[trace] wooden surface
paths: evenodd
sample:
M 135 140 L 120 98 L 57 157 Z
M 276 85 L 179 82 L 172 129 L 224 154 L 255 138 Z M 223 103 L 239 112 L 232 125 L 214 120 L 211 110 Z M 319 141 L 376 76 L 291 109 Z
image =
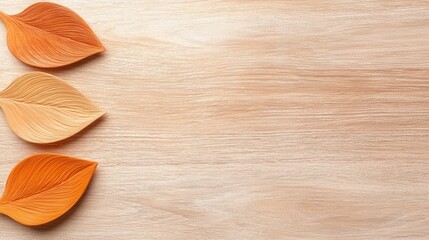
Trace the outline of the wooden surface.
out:
M 354 0 L 176 1 L 131 0 L 127 1 L 69 1 L 57 1 L 78 12 L 91 26 L 108 49 L 107 53 L 67 68 L 47 71 L 66 80 L 108 112 L 103 119 L 75 137 L 57 144 L 41 146 L 24 142 L 11 132 L 3 116 L 0 122 L 1 144 L 0 190 L 4 187 L 9 172 L 18 161 L 28 155 L 40 152 L 56 152 L 98 161 L 100 166 L 86 195 L 73 211 L 56 223 L 39 228 L 27 228 L 1 215 L 1 239 L 313 239 L 429 239 L 429 2 L 424 0 Z M 1 89 L 22 73 L 36 70 L 17 61 L 6 48 L 5 28 L 0 26 Z M 16 14 L 35 1 L 1 1 L 0 10 Z

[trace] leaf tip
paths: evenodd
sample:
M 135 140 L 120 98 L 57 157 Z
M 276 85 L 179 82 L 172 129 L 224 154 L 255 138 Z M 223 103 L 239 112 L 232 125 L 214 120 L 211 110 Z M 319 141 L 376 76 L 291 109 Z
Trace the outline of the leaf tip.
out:
M 87 161 L 91 163 L 90 164 L 94 169 L 98 167 L 98 162 L 92 161 Z
M 96 121 L 98 119 L 102 118 L 107 112 L 103 110 L 99 109 L 98 109 L 96 113 L 94 115 L 94 121 Z M 1 97 L 0 100 L 1 102 Z
M 100 43 L 100 50 L 101 48 L 100 52 L 104 52 L 108 50 L 107 49 L 104 45 Z

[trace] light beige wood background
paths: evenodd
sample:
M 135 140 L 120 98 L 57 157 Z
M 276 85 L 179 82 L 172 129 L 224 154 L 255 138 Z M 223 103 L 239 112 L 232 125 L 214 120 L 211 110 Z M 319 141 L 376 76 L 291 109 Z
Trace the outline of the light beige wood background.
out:
M 1 145 L 0 190 L 4 187 L 9 172 L 18 161 L 28 155 L 40 152 L 56 152 L 99 161 L 99 167 L 87 194 L 73 211 L 56 223 L 36 229 L 22 226 L 4 216 L 0 217 L 0 239 L 306 239 L 429 239 L 429 2 L 424 0 L 351 0 L 179 1 L 130 0 L 126 1 L 56 1 L 73 9 L 85 18 L 109 50 L 104 54 L 68 68 L 46 71 L 65 79 L 108 112 L 104 119 L 71 139 L 44 147 L 27 143 L 12 134 L 2 116 L 0 123 Z M 8 52 L 5 40 L 5 29 L 1 25 L 0 66 L 0 87 L 4 88 L 17 76 L 36 69 L 23 65 Z M 0 1 L 0 11 L 17 13 L 36 1 Z

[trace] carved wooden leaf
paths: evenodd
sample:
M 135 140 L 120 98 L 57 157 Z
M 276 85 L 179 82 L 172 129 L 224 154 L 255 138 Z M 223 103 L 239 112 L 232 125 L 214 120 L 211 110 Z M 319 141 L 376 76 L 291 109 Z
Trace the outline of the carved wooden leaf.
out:
M 85 191 L 97 166 L 97 163 L 63 155 L 51 154 L 38 154 L 29 157 L 23 160 L 14 167 L 8 178 L 2 198 L 0 200 L 0 212 L 25 225 L 33 226 L 47 223 L 59 217 L 69 210 L 80 198 Z
M 8 46 L 13 55 L 26 64 L 37 67 L 46 68 L 51 68 L 63 66 L 76 62 L 87 57 L 105 50 L 102 44 L 87 24 L 81 17 L 71 10 L 63 6 L 57 4 L 46 2 L 41 2 L 30 6 L 22 12 L 16 15 L 8 15 L 0 12 L 0 19 L 5 23 L 7 30 L 7 38 Z
M 20 137 L 30 142 L 37 143 L 49 143 L 62 140 L 75 134 L 83 129 L 104 114 L 99 108 L 77 90 L 62 80 L 50 74 L 39 72 L 32 72 L 19 77 L 8 87 L 4 91 L 0 93 L 0 105 L 4 112 L 6 118 L 11 129 Z

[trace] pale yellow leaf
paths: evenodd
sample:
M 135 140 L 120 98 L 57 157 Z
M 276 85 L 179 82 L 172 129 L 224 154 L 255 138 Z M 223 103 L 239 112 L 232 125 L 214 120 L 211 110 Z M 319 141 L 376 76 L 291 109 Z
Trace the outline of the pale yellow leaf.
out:
M 80 131 L 104 114 L 99 108 L 77 90 L 64 81 L 50 74 L 39 72 L 33 72 L 24 75 L 18 78 L 0 94 L 0 105 L 3 110 L 10 128 L 20 137 L 30 142 L 37 143 L 49 143 L 59 141 L 69 137 Z

